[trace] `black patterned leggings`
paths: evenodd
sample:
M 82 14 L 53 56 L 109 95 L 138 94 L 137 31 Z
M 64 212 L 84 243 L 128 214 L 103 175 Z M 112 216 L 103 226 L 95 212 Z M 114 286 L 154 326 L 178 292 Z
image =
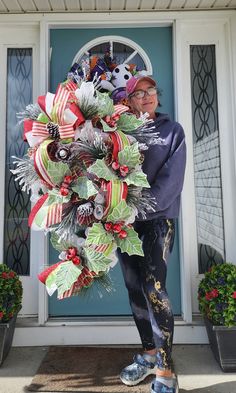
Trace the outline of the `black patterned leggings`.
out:
M 171 358 L 174 324 L 174 320 L 172 311 L 166 288 L 167 259 L 170 251 L 173 245 L 174 237 L 174 221 L 170 219 L 155 219 L 144 222 L 136 222 L 134 226 L 143 242 L 144 257 L 136 256 L 130 256 L 126 253 L 120 254 L 120 261 L 126 286 L 128 290 L 130 304 L 135 322 L 138 329 L 144 350 L 150 350 L 155 348 L 158 350 L 157 357 L 157 364 L 160 369 L 164 369 L 171 368 Z

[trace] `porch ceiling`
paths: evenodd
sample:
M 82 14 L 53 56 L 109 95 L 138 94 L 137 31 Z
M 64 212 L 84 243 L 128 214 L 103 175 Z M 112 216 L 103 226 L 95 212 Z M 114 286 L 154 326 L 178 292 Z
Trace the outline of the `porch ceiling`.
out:
M 85 12 L 126 12 L 149 11 L 167 11 L 220 10 L 236 9 L 236 0 L 0 0 L 0 13 L 6 14 L 15 13 L 36 13 L 71 12 L 75 13 L 76 12 L 80 13 Z

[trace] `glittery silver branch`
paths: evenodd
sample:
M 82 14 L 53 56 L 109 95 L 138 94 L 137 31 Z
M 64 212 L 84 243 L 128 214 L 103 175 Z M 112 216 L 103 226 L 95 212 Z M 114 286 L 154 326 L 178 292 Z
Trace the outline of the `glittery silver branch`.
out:
M 127 204 L 129 205 L 137 208 L 139 214 L 143 219 L 147 219 L 147 214 L 153 213 L 153 212 L 157 211 L 157 203 L 155 197 L 152 196 L 149 189 L 147 188 L 143 188 L 131 186 L 130 185 L 128 189 Z
M 99 105 L 94 102 L 92 104 L 90 99 L 86 97 L 81 102 L 80 100 L 79 106 L 81 111 L 86 119 L 91 119 L 97 115 L 99 111 Z
M 146 212 L 147 213 L 152 213 L 158 210 L 158 207 L 156 199 L 151 193 L 149 188 L 143 188 L 141 192 L 141 197 L 139 203 L 139 207 L 138 209 L 141 215 L 142 215 L 142 211 Z
M 58 237 L 58 243 L 62 242 L 67 241 L 65 242 L 70 242 L 70 239 L 73 238 L 74 234 L 78 232 L 78 230 L 81 230 L 82 228 L 78 226 L 76 218 L 77 210 L 77 206 L 73 206 L 70 210 L 69 212 L 64 212 L 64 214 L 63 218 L 61 222 L 57 227 L 53 227 L 48 229 L 49 232 L 54 232 Z
M 31 104 L 27 105 L 24 111 L 17 113 L 17 118 L 21 119 L 20 120 L 20 122 L 21 124 L 24 120 L 25 119 L 37 120 L 38 117 L 41 112 L 42 114 L 42 112 L 39 105 L 36 102 L 35 104 Z
M 82 291 L 79 292 L 81 297 L 82 296 L 87 300 L 91 300 L 97 297 L 97 294 L 101 300 L 103 298 L 105 294 L 109 293 L 111 295 L 116 291 L 114 283 L 109 273 L 110 272 L 94 277 L 94 281 L 93 285 L 87 288 L 85 287 L 82 288 Z M 77 295 L 77 293 L 74 294 Z
M 87 152 L 90 152 L 94 159 L 97 159 L 105 157 L 108 152 L 108 148 L 104 143 L 102 139 L 99 135 L 95 135 L 94 138 L 93 142 L 91 143 L 88 141 L 79 142 L 78 145 L 78 150 L 83 150 Z
M 79 140 L 75 145 L 74 143 L 75 149 L 76 152 L 76 145 L 79 150 L 82 149 L 87 152 L 89 152 L 93 155 L 94 159 L 105 157 L 109 150 L 107 142 L 107 135 L 104 135 L 104 133 L 94 130 L 94 129 L 91 122 L 86 122 L 79 135 Z
M 33 160 L 32 160 L 25 158 L 20 158 L 13 156 L 11 157 L 14 159 L 13 164 L 16 165 L 16 169 L 11 169 L 12 174 L 16 176 L 14 181 L 18 181 L 22 191 L 29 193 L 31 189 L 39 179 L 39 177 L 35 170 Z
M 130 131 L 125 131 L 125 133 L 135 137 L 139 143 L 144 143 L 148 146 L 154 145 L 157 144 L 163 144 L 164 140 L 160 136 L 160 132 L 158 131 L 154 132 L 154 131 L 156 127 L 153 120 L 146 120 L 144 124 L 136 129 L 129 132 Z

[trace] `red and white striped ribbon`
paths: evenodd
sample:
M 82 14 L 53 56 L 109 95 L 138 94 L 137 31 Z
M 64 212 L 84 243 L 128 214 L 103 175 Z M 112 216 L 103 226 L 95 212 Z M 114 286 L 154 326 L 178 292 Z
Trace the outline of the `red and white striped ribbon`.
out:
M 35 121 L 33 122 L 32 131 L 32 136 L 36 136 L 43 137 L 47 138 L 49 136 L 47 128 L 45 123 L 37 122 L 39 121 Z
M 71 92 L 71 91 L 75 91 L 78 87 L 76 83 L 71 80 L 67 81 L 69 82 L 65 82 L 67 83 L 64 85 L 67 90 Z
M 41 108 L 43 111 L 48 117 L 51 120 L 52 113 L 53 109 L 56 116 L 58 124 L 63 125 L 64 125 L 64 120 L 63 118 L 65 109 L 69 99 L 71 93 L 61 84 L 59 84 L 57 89 L 56 94 L 53 94 L 48 92 L 46 95 L 38 97 L 38 103 Z
M 112 211 L 116 205 L 117 206 L 122 200 L 126 200 L 128 192 L 128 187 L 126 183 L 125 182 L 121 182 L 117 180 L 112 180 L 106 183 L 103 183 L 102 188 L 102 189 L 106 191 L 106 206 L 104 212 L 103 218 L 107 217 Z
M 55 185 L 51 180 L 47 172 L 47 168 L 45 167 L 45 163 L 43 162 L 41 150 L 42 149 L 38 148 L 35 153 L 34 158 L 34 166 L 36 171 L 40 177 L 44 181 L 50 186 L 48 187 L 55 187 Z
M 98 252 L 103 253 L 107 250 L 110 245 L 105 244 L 101 244 L 101 245 L 95 247 L 95 250 Z
M 49 227 L 56 224 L 61 222 L 62 218 L 62 204 L 56 204 L 58 203 L 51 205 L 48 208 L 47 219 L 46 223 L 46 227 Z
M 32 136 L 37 136 L 47 138 L 51 135 L 48 132 L 46 123 L 36 122 L 37 121 L 33 122 L 32 132 Z M 72 138 L 74 137 L 75 133 L 73 126 L 73 124 L 67 124 L 63 125 L 59 125 L 59 131 L 60 137 L 61 139 Z
M 75 131 L 73 127 L 73 124 L 67 124 L 60 126 L 59 124 L 59 130 L 60 138 L 63 139 L 69 138 L 73 138 L 75 134 Z
M 56 111 L 56 115 L 58 120 L 58 122 L 60 125 L 64 125 L 64 117 L 63 119 L 65 109 L 69 98 L 70 96 L 70 91 L 69 91 L 62 86 L 60 83 L 55 94 L 53 103 L 55 107 Z

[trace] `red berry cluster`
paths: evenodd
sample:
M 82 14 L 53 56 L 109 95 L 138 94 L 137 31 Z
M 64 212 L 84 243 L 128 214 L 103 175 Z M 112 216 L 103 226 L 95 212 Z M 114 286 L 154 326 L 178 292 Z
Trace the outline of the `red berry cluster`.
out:
M 114 224 L 110 222 L 106 222 L 104 226 L 107 232 L 109 232 L 116 233 L 120 239 L 123 239 L 127 237 L 127 233 L 126 231 L 122 229 L 122 225 L 119 223 Z
M 14 278 L 15 277 L 15 273 L 12 271 L 8 273 L 6 272 L 2 272 L 1 276 L 3 279 Z
M 78 257 L 77 252 L 77 248 L 75 247 L 70 247 L 69 249 L 68 247 L 67 254 L 67 260 L 71 260 L 75 265 L 80 265 L 81 263 L 81 259 Z
M 65 176 L 62 184 L 61 185 L 60 190 L 60 194 L 63 196 L 67 196 L 69 193 L 69 186 L 73 179 L 72 176 Z
M 124 165 L 120 166 L 118 162 L 119 161 L 114 161 L 112 164 L 112 169 L 116 171 L 119 171 L 119 174 L 123 177 L 124 177 L 128 174 L 129 170 L 128 166 Z
M 114 127 L 116 126 L 118 119 L 119 121 L 120 115 L 121 114 L 114 114 L 116 113 L 112 114 L 110 117 L 109 115 L 105 116 L 104 121 L 105 119 L 105 121 L 109 126 L 113 128 Z

